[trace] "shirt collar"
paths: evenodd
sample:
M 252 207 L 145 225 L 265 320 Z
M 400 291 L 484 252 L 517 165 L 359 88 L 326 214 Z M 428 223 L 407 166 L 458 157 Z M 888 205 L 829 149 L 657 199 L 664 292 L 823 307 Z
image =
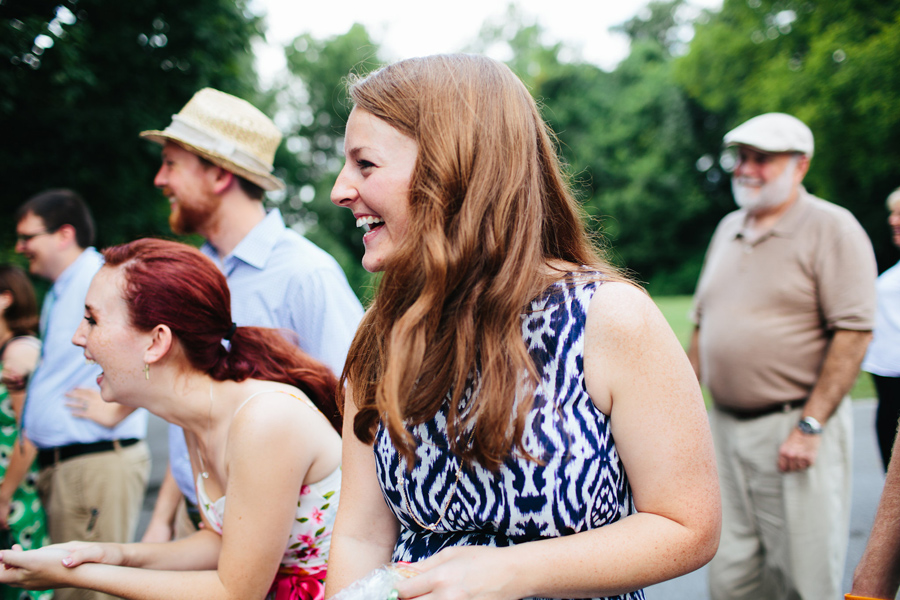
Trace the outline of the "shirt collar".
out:
M 756 242 L 757 243 L 771 236 L 790 238 L 799 225 L 805 220 L 805 216 L 812 202 L 809 197 L 808 191 L 800 184 L 797 198 L 791 206 L 772 227 L 769 231 L 762 235 Z M 741 226 L 735 233 L 735 239 L 744 237 L 744 231 L 746 224 L 747 214 L 746 212 L 741 220 Z
M 253 267 L 259 269 L 264 268 L 274 248 L 281 236 L 281 232 L 286 228 L 279 209 L 275 208 L 243 238 L 230 254 L 223 259 L 223 264 L 227 264 L 232 258 L 240 260 Z
M 77 278 L 77 275 L 88 262 L 92 260 L 94 256 L 99 257 L 99 254 L 94 247 L 88 247 L 58 276 L 50 288 L 56 297 L 62 295 L 68 285 L 72 280 Z

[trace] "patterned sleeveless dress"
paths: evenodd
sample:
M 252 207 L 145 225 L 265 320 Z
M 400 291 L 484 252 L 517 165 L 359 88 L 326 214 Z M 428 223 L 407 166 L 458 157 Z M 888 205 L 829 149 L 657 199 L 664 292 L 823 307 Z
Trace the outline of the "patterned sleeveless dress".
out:
M 542 461 L 543 465 L 514 453 L 496 474 L 477 466 L 462 469 L 449 447 L 446 430 L 446 405 L 428 422 L 408 428 L 417 441 L 416 465 L 408 475 L 406 462 L 395 449 L 385 428 L 378 427 L 374 447 L 377 474 L 386 502 L 402 526 L 392 557 L 394 561 L 420 561 L 447 547 L 467 545 L 508 546 L 529 541 L 562 536 L 602 527 L 635 512 L 630 488 L 610 430 L 609 418 L 597 409 L 586 392 L 583 368 L 584 330 L 588 306 L 599 283 L 578 281 L 572 275 L 547 289 L 522 316 L 522 334 L 541 378 L 525 427 L 524 448 Z M 643 590 L 609 598 L 613 600 L 644 600 Z M 463 401 L 472 397 L 476 389 L 471 385 L 465 390 Z M 422 525 L 434 526 L 432 532 Z

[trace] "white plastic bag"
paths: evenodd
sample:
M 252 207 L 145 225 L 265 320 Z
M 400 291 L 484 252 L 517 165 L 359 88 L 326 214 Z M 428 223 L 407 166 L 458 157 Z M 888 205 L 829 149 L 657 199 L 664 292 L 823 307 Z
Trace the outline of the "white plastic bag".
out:
M 415 575 L 414 571 L 401 564 L 393 564 L 376 569 L 347 587 L 331 598 L 331 600 L 396 600 L 396 595 L 391 595 L 397 582 Z

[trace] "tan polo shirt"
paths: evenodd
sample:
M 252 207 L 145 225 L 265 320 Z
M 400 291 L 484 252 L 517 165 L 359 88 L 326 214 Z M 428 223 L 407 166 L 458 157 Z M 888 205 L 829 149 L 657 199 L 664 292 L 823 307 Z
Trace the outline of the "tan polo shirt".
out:
M 797 200 L 770 231 L 751 244 L 742 233 L 747 212 L 740 210 L 727 215 L 714 232 L 694 298 L 692 320 L 699 326 L 700 372 L 715 402 L 723 407 L 754 409 L 807 397 L 815 383 L 834 329 L 871 330 L 874 322 L 876 265 L 873 250 L 866 233 L 848 210 L 813 196 L 802 189 Z

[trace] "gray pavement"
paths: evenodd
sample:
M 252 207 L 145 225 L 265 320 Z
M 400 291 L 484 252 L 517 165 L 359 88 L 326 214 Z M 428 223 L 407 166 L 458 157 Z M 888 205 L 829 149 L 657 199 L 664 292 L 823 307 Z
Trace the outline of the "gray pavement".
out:
M 884 478 L 875 438 L 874 423 L 876 403 L 870 400 L 854 401 L 854 468 L 850 542 L 844 577 L 844 592 L 849 592 L 853 571 L 863 552 L 874 518 L 883 485 Z M 138 530 L 138 539 L 142 535 L 151 515 L 158 489 L 165 473 L 167 462 L 167 426 L 163 420 L 151 415 L 148 435 L 153 459 L 151 478 Z M 706 584 L 706 567 L 685 576 L 647 588 L 646 595 L 648 600 L 709 600 Z

